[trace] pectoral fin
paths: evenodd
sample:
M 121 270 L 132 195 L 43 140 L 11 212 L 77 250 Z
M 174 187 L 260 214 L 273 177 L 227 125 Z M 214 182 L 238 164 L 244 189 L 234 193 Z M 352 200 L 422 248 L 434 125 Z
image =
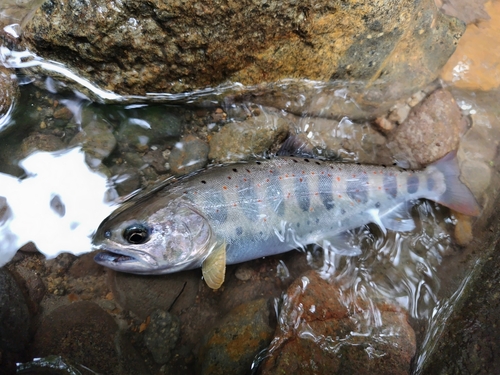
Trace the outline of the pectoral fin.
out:
M 222 242 L 221 244 L 217 244 L 209 255 L 204 261 L 202 265 L 202 272 L 204 279 L 206 283 L 210 288 L 215 290 L 219 288 L 223 283 L 225 278 L 226 260 L 226 243 Z

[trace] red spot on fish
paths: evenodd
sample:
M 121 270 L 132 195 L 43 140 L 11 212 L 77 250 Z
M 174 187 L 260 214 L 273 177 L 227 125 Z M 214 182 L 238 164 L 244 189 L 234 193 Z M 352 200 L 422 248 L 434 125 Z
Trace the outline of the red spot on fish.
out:
M 324 175 L 324 171 L 321 171 L 321 174 Z
M 271 180 L 267 179 L 266 178 L 266 182 L 269 182 Z
M 261 184 L 257 184 L 258 187 L 261 187 Z
M 238 188 L 238 185 L 235 185 L 235 188 Z
M 282 176 L 279 176 L 279 179 L 282 180 Z
M 233 207 L 236 207 L 238 205 L 235 203 L 233 203 Z
M 258 199 L 257 202 L 261 203 L 263 201 L 260 199 Z
M 242 180 L 245 182 L 248 180 L 245 178 Z
M 356 178 L 356 175 L 354 174 L 351 176 L 354 178 Z
M 339 183 L 341 180 L 341 179 L 342 178 L 338 177 L 336 178 Z
M 227 186 L 223 186 L 223 189 L 226 190 L 227 190 Z
M 305 174 L 305 171 L 304 170 L 300 173 Z
M 339 194 L 338 197 L 341 198 L 342 198 L 342 195 Z
M 311 175 L 314 175 L 315 173 L 316 172 L 311 172 Z
M 290 198 L 291 194 L 292 193 L 287 193 L 287 198 Z
M 271 173 L 273 173 L 273 171 L 271 170 L 268 171 Z
M 231 178 L 231 176 L 226 177 L 230 180 Z
M 327 174 L 328 177 L 332 177 L 332 175 L 331 174 Z
M 295 177 L 295 174 L 292 174 L 292 177 Z
M 313 195 L 318 196 L 320 194 L 317 192 Z
M 312 208 L 310 208 L 310 212 L 313 212 L 315 210 Z
M 265 218 L 263 218 L 263 221 L 266 222 L 268 220 Z
M 377 188 L 380 190 L 383 188 L 380 186 Z
M 285 177 L 288 178 L 290 176 L 287 174 L 285 174 Z
M 298 179 L 300 180 L 298 181 L 303 182 L 303 179 L 301 178 Z

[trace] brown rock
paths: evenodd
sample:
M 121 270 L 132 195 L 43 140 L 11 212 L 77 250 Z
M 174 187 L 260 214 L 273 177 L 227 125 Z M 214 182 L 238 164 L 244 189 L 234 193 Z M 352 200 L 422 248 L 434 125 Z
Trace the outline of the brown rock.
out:
M 8 112 L 19 93 L 16 81 L 13 77 L 16 73 L 14 71 L 6 68 L 0 64 L 0 124 L 3 116 Z
M 186 174 L 200 169 L 206 166 L 208 160 L 209 146 L 203 141 L 191 135 L 188 135 L 173 147 L 169 157 L 169 162 L 172 172 L 176 174 Z
M 32 357 L 42 357 L 56 353 L 70 360 L 85 366 L 99 373 L 112 374 L 130 374 L 145 373 L 145 369 L 131 345 L 120 336 L 117 325 L 113 318 L 94 303 L 86 302 L 76 302 L 56 309 L 44 318 L 35 336 L 31 349 Z
M 258 353 L 269 345 L 273 336 L 274 329 L 271 325 L 271 311 L 267 299 L 260 299 L 242 304 L 230 311 L 219 323 L 216 327 L 207 334 L 201 348 L 199 359 L 201 369 L 200 373 L 204 375 L 213 374 L 244 375 L 249 373 L 254 359 Z
M 231 81 L 251 85 L 291 78 L 323 81 L 338 80 L 368 81 L 369 93 L 359 98 L 361 104 L 376 105 L 390 97 L 399 98 L 405 93 L 411 93 L 435 79 L 438 71 L 450 56 L 463 30 L 463 24 L 436 11 L 433 0 L 405 0 L 397 2 L 317 1 L 312 4 L 295 1 L 237 2 L 205 0 L 173 1 L 160 0 L 146 3 L 142 1 L 112 2 L 105 0 L 93 0 L 83 3 L 78 0 L 65 0 L 58 2 L 45 2 L 26 29 L 24 35 L 30 47 L 45 58 L 62 62 L 82 76 L 104 88 L 122 94 L 144 95 L 151 92 L 175 93 L 195 90 Z
M 219 162 L 237 161 L 261 154 L 269 149 L 275 143 L 283 141 L 288 133 L 289 127 L 288 121 L 281 117 L 272 113 L 268 113 L 239 122 L 230 123 L 225 125 L 219 132 L 212 135 L 209 145 L 210 147 L 209 158 Z
M 108 283 L 117 303 L 125 310 L 131 311 L 142 319 L 146 319 L 154 310 L 159 309 L 177 314 L 182 310 L 192 305 L 195 300 L 201 278 L 201 274 L 199 270 L 181 272 L 173 274 L 157 276 L 142 276 L 111 271 L 109 270 Z
M 460 136 L 465 130 L 467 123 L 450 92 L 440 88 L 431 94 L 411 111 L 406 121 L 395 130 L 389 134 L 388 145 L 393 155 L 399 162 L 408 163 L 405 167 L 420 168 L 439 159 L 451 151 L 457 149 Z
M 309 271 L 293 283 L 288 290 L 280 316 L 275 338 L 271 344 L 269 354 L 261 367 L 261 374 L 410 374 L 410 362 L 416 350 L 415 334 L 407 321 L 407 313 L 394 306 L 372 300 L 380 313 L 381 325 L 371 324 L 369 334 L 353 335 L 353 332 L 360 332 L 360 316 L 371 308 L 361 297 L 348 302 L 339 287 L 322 279 L 316 271 Z M 392 334 L 387 336 L 383 332 Z

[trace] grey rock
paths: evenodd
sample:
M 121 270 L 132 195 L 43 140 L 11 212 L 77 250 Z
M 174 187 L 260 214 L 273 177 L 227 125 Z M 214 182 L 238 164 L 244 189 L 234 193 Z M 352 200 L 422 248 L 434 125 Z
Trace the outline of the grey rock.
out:
M 8 69 L 1 65 L 0 66 L 0 121 L 6 115 L 15 101 L 19 94 L 19 93 L 16 81 L 14 77 L 15 73 L 13 70 Z
M 146 329 L 144 336 L 145 345 L 151 353 L 156 363 L 160 364 L 164 364 L 168 362 L 171 356 L 171 352 L 175 347 L 180 335 L 180 323 L 178 318 L 174 315 L 162 310 L 155 310 L 151 315 L 150 323 Z
M 169 158 L 169 164 L 173 173 L 178 174 L 186 174 L 200 169 L 207 165 L 208 160 L 209 146 L 203 141 L 193 136 L 189 135 L 180 141 L 176 143 L 172 149 Z
M 100 118 L 96 118 L 84 126 L 81 131 L 74 136 L 70 142 L 70 147 L 80 143 L 85 153 L 87 163 L 90 167 L 95 168 L 99 167 L 103 159 L 109 156 L 114 149 L 117 143 L 112 131 L 111 127 L 107 122 Z
M 275 112 L 269 111 L 258 116 L 249 118 L 241 122 L 230 123 L 223 126 L 218 133 L 214 133 L 210 139 L 210 151 L 208 157 L 218 162 L 225 162 L 242 160 L 257 155 L 262 155 L 263 152 L 268 151 L 271 146 L 284 140 L 289 131 L 289 121 Z
M 0 349 L 10 351 L 20 351 L 24 349 L 28 340 L 28 333 L 30 322 L 30 318 L 27 304 L 21 290 L 8 270 L 3 267 L 0 271 Z

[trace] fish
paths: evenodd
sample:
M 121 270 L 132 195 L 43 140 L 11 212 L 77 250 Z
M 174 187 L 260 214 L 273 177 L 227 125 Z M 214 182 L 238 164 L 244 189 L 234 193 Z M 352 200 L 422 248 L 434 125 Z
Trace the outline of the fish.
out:
M 311 244 L 319 245 L 325 250 L 347 255 L 358 255 L 361 251 L 345 241 L 345 232 L 369 223 L 376 223 L 384 231 L 410 231 L 416 227 L 409 210 L 417 199 L 428 199 L 465 215 L 479 216 L 480 208 L 473 194 L 459 178 L 460 174 L 455 151 L 422 170 L 407 170 L 392 166 L 363 165 L 356 163 L 341 163 L 304 157 L 282 156 L 209 168 L 197 173 L 163 183 L 152 190 L 127 201 L 100 224 L 92 240 L 94 250 L 100 251 L 94 258 L 97 263 L 118 271 L 139 274 L 165 274 L 201 267 L 204 280 L 211 289 L 218 289 L 224 281 L 226 265 L 233 264 L 282 253 Z

